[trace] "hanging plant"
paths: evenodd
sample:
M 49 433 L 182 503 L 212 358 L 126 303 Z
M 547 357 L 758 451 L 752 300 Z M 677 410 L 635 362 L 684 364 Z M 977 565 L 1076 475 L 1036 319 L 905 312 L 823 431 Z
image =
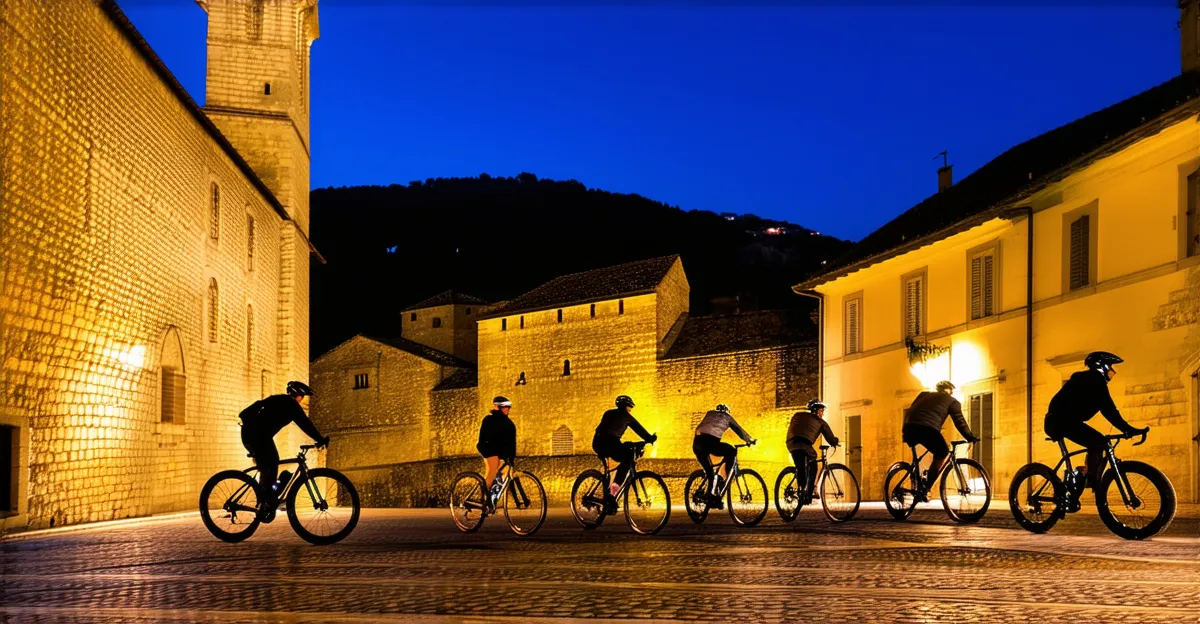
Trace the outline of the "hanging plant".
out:
M 905 340 L 908 359 L 911 365 L 915 364 L 919 362 L 923 363 L 936 358 L 950 351 L 950 347 L 945 347 L 927 343 L 917 343 L 910 337 Z

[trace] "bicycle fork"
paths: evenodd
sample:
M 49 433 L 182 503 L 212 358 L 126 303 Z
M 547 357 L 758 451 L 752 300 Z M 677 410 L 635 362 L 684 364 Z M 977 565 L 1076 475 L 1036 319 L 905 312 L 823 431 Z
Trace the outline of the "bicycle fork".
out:
M 1111 443 L 1109 443 L 1106 455 L 1110 469 L 1114 471 L 1116 483 L 1125 505 L 1132 509 L 1137 509 L 1141 507 L 1142 501 L 1132 492 L 1132 488 L 1129 484 L 1126 477 L 1119 467 L 1119 465 L 1115 457 Z M 1097 499 L 1102 494 L 1100 486 L 1101 484 L 1100 476 L 1102 476 L 1098 474 L 1093 477 L 1095 479 Z

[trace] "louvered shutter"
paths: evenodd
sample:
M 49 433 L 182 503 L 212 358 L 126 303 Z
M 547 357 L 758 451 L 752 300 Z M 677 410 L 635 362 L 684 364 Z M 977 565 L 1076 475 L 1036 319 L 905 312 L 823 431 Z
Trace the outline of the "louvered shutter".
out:
M 1069 288 L 1072 290 L 1089 285 L 1089 239 L 1090 215 L 1083 215 L 1070 225 L 1070 275 Z

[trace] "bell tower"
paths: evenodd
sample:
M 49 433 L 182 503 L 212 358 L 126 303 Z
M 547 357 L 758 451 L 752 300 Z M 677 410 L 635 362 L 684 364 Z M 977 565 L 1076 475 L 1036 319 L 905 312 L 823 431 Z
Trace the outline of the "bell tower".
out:
M 278 330 L 279 368 L 275 373 L 276 380 L 308 380 L 309 296 L 309 187 L 310 175 L 309 128 L 309 64 L 311 43 L 319 37 L 317 0 L 195 0 L 208 14 L 206 91 L 205 112 L 284 207 L 290 218 L 281 228 Z

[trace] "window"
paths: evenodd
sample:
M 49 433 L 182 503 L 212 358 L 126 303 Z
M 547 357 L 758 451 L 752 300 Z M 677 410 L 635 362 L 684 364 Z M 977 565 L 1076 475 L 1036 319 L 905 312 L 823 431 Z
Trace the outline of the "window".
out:
M 209 300 L 208 337 L 209 341 L 214 343 L 218 341 L 218 330 L 219 294 L 217 280 L 214 278 L 210 278 L 208 296 Z
M 595 305 L 594 303 L 590 305 L 590 314 L 591 318 L 595 318 L 596 314 L 596 303 Z
M 624 301 L 619 299 L 618 314 L 624 314 Z
M 844 342 L 844 353 L 848 355 L 862 352 L 862 296 L 860 292 L 859 294 L 846 298 L 844 306 L 845 333 Z
M 902 277 L 903 297 L 903 334 L 904 338 L 919 336 L 926 333 L 925 320 L 925 302 L 926 298 L 925 279 L 924 269 Z
M 558 324 L 563 322 L 563 310 L 558 308 L 557 313 L 557 320 Z
M 970 261 L 970 318 L 973 320 L 995 315 L 996 307 L 996 282 L 995 278 L 996 264 L 996 254 L 993 248 L 973 255 Z
M 254 315 L 252 305 L 247 305 L 246 332 L 246 354 L 247 362 L 253 362 L 254 342 Z
M 439 317 L 434 317 L 432 320 L 432 327 L 435 328 L 440 328 L 442 325 L 442 319 Z
M 507 319 L 502 319 L 501 324 L 501 331 L 506 331 L 507 327 Z
M 9 515 L 17 508 L 13 503 L 16 481 L 15 459 L 14 449 L 19 441 L 18 431 L 15 427 L 7 426 L 0 426 L 0 516 Z
M 564 360 L 563 371 L 562 375 L 567 376 L 571 375 L 571 366 L 569 358 L 568 360 Z
M 522 330 L 525 326 L 525 318 L 523 315 L 519 317 L 519 321 L 520 327 Z
M 467 315 L 471 315 L 471 307 L 466 307 L 465 310 L 465 314 Z
M 263 22 L 264 0 L 251 0 L 246 6 L 247 16 L 247 33 L 252 41 L 256 41 L 260 40 L 262 32 Z
M 574 453 L 573 436 L 571 429 L 564 424 L 557 428 L 552 434 L 551 449 L 551 455 L 557 456 L 570 455 Z
M 972 395 L 968 398 L 969 424 L 972 432 L 981 438 L 980 442 L 971 447 L 971 458 L 981 463 L 988 474 L 993 474 L 994 414 L 994 405 L 993 394 L 989 392 Z
M 525 372 L 521 371 L 519 375 L 516 385 L 526 385 L 527 383 Z
M 211 185 L 210 229 L 210 238 L 215 241 L 219 238 L 220 228 L 220 191 L 219 186 L 215 181 Z
M 1089 285 L 1089 259 L 1090 251 L 1089 247 L 1090 219 L 1089 215 L 1082 215 L 1071 223 L 1070 227 L 1069 276 L 1069 289 L 1074 290 Z
M 255 242 L 255 221 L 252 215 L 247 215 L 247 270 L 254 271 Z
M 417 319 L 417 313 L 413 312 L 411 313 L 410 314 L 410 322 L 415 322 Z
M 269 82 L 264 84 L 264 95 L 268 95 L 267 96 L 271 95 L 271 85 Z
M 354 374 L 354 384 L 353 389 L 364 389 L 369 388 L 369 374 L 366 373 Z
M 1200 255 L 1200 169 L 1187 177 L 1186 200 L 1186 206 L 1184 223 L 1186 228 L 1184 232 L 1185 238 L 1185 258 Z M 1200 45 L 1200 38 L 1197 43 Z
M 176 329 L 172 328 L 166 332 L 163 340 L 159 368 L 160 396 L 160 423 L 184 424 L 185 415 L 186 379 L 182 354 L 182 345 Z

